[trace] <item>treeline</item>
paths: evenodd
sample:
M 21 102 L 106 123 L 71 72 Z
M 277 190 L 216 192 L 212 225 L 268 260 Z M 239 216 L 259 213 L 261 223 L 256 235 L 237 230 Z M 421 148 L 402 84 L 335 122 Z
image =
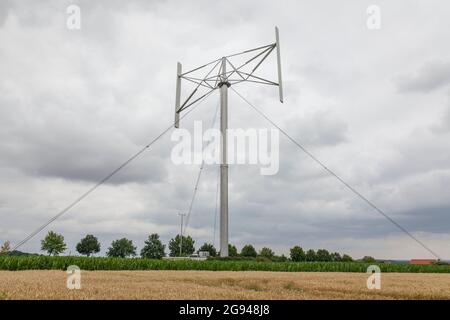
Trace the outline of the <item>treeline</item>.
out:
M 330 252 L 325 249 L 320 249 L 316 251 L 310 249 L 306 251 L 301 246 L 295 246 L 291 248 L 289 258 L 284 255 L 278 256 L 271 248 L 265 247 L 258 252 L 253 245 L 249 244 L 243 246 L 239 252 L 236 246 L 229 244 L 229 257 L 225 259 L 230 260 L 249 260 L 283 262 L 288 261 L 301 262 L 305 261 L 310 262 L 350 262 L 354 260 L 348 254 L 342 254 L 335 252 Z M 195 245 L 195 241 L 189 236 L 181 236 L 178 234 L 168 242 L 169 257 L 190 256 L 196 252 L 204 251 L 208 252 L 211 259 L 224 259 L 219 257 L 221 253 L 210 243 L 205 243 L 196 250 Z M 155 259 L 161 259 L 166 256 L 166 245 L 162 243 L 158 234 L 151 234 L 144 243 L 143 247 L 139 254 L 142 258 Z M 126 238 L 123 238 L 112 241 L 106 252 L 107 257 L 120 257 L 122 258 L 138 256 L 137 248 L 133 243 L 133 241 Z M 51 256 L 57 256 L 67 250 L 67 246 L 63 235 L 50 231 L 41 241 L 41 250 L 46 252 Z M 101 245 L 96 236 L 88 234 L 76 245 L 76 251 L 80 254 L 88 257 L 100 252 Z M 9 242 L 7 242 L 1 247 L 0 253 L 6 253 L 13 254 L 10 250 Z M 364 257 L 368 259 L 374 259 L 370 257 Z

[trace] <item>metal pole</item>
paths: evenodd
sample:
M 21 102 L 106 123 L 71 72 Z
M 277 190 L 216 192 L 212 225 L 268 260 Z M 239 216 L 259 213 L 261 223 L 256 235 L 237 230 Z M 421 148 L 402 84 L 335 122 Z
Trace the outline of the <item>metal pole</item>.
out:
M 180 104 L 181 84 L 181 78 L 180 76 L 182 72 L 182 67 L 181 63 L 178 62 L 177 65 L 177 73 L 176 88 L 176 92 L 175 111 L 175 117 L 174 126 L 175 128 L 179 128 L 179 122 L 180 116 L 178 112 L 178 111 L 180 108 Z
M 182 255 L 182 250 L 183 234 L 183 219 L 185 215 L 186 214 L 179 213 L 180 217 L 181 217 L 180 232 L 180 258 Z
M 225 56 L 222 60 L 220 90 L 220 104 L 221 110 L 220 127 L 222 138 L 222 147 L 220 171 L 220 257 L 228 257 L 228 173 L 227 150 L 227 125 L 228 123 L 227 118 L 228 96 L 228 88 L 230 85 L 227 79 L 226 70 L 226 59 Z

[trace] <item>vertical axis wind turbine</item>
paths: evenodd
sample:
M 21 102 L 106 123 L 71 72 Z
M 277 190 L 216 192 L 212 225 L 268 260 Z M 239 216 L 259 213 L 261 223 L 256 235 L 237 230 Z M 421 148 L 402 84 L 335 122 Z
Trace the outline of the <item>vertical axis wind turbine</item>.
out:
M 175 106 L 175 120 L 174 124 L 175 128 L 179 128 L 180 117 L 180 113 L 207 96 L 216 89 L 220 89 L 220 130 L 222 136 L 220 174 L 220 257 L 228 257 L 228 172 L 227 149 L 228 105 L 228 89 L 231 85 L 235 85 L 244 82 L 248 82 L 275 86 L 279 86 L 279 96 L 280 102 L 283 102 L 283 94 L 280 51 L 279 30 L 275 26 L 275 43 L 270 44 L 247 50 L 220 58 L 191 70 L 183 73 L 181 63 L 177 63 L 176 93 Z M 278 83 L 255 75 L 255 71 L 259 68 L 264 61 L 276 48 L 277 57 Z M 194 85 L 193 91 L 185 98 L 183 103 L 181 103 L 181 81 L 182 79 Z

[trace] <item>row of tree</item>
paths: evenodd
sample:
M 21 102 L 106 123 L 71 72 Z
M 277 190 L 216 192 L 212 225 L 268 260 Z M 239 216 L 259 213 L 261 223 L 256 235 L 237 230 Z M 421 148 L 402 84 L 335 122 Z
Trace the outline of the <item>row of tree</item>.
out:
M 353 261 L 352 257 L 346 254 L 342 255 L 336 252 L 331 253 L 324 249 L 320 249 L 316 251 L 310 249 L 305 252 L 300 246 L 294 246 L 290 251 L 290 260 L 295 261 L 323 261 L 346 262 Z M 260 257 L 271 260 L 278 261 L 285 261 L 289 259 L 283 255 L 281 256 L 276 256 L 274 251 L 267 247 L 262 248 L 259 252 L 250 244 L 244 246 L 239 253 L 236 246 L 229 244 L 229 257 L 255 258 Z M 178 235 L 169 241 L 168 247 L 169 251 L 169 256 L 175 257 L 180 256 L 188 256 L 195 253 L 195 241 L 189 236 L 182 236 Z M 145 242 L 140 254 L 142 258 L 160 259 L 166 255 L 165 251 L 166 247 L 161 241 L 158 234 L 151 234 Z M 126 257 L 137 256 L 137 248 L 132 241 L 126 238 L 122 238 L 113 241 L 105 254 L 110 257 Z M 59 255 L 68 249 L 63 235 L 50 231 L 41 242 L 41 250 L 45 251 L 50 255 Z M 101 249 L 101 245 L 97 238 L 93 235 L 86 235 L 76 246 L 76 250 L 79 254 L 89 256 L 98 253 Z M 207 251 L 211 257 L 215 257 L 220 254 L 212 244 L 208 243 L 204 243 L 196 252 Z M 4 252 L 9 251 L 9 242 L 6 242 L 0 251 Z
M 305 252 L 300 246 L 296 246 L 290 249 L 290 257 L 292 261 L 319 261 L 348 262 L 353 261 L 352 257 L 346 254 L 341 255 L 340 253 L 336 252 L 331 253 L 324 249 L 320 249 L 316 251 L 310 249 Z

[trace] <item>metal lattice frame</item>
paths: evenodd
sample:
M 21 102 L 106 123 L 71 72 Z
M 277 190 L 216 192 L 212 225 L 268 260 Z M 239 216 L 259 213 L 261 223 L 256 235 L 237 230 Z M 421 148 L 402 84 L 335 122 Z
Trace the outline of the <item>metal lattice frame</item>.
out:
M 276 42 L 223 57 L 183 73 L 181 63 L 177 64 L 177 81 L 176 92 L 175 115 L 175 127 L 179 128 L 179 114 L 208 95 L 213 91 L 221 87 L 224 83 L 228 86 L 235 85 L 244 82 L 250 82 L 260 84 L 270 85 L 279 87 L 279 91 L 280 101 L 283 102 L 283 93 L 282 89 L 279 34 L 278 27 L 275 28 L 276 38 Z M 255 72 L 267 58 L 275 49 L 277 54 L 278 76 L 278 83 L 255 75 Z M 181 103 L 181 80 L 185 80 L 196 85 L 194 89 Z M 256 54 L 240 64 L 233 62 L 237 57 L 253 52 Z M 206 72 L 203 78 L 191 76 L 194 72 Z M 207 92 L 199 94 L 200 88 L 206 88 Z M 251 66 L 252 62 L 256 65 Z

